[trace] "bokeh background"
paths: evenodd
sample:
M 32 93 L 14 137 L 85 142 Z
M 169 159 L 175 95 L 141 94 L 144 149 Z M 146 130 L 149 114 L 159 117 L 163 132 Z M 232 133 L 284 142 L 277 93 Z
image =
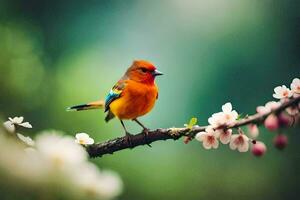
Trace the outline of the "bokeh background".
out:
M 256 106 L 272 99 L 272 91 L 275 86 L 283 84 L 289 85 L 292 79 L 300 76 L 300 1 L 216 0 L 212 1 L 196 0 L 159 0 L 145 1 L 139 0 L 87 1 L 79 0 L 51 1 L 29 0 L 0 0 L 0 114 L 3 121 L 6 117 L 23 115 L 35 128 L 25 133 L 33 137 L 38 131 L 46 129 L 57 129 L 72 135 L 78 132 L 86 132 L 93 136 L 96 141 L 102 141 L 122 135 L 123 131 L 118 121 L 114 120 L 107 124 L 103 121 L 105 116 L 102 111 L 74 112 L 66 112 L 65 107 L 103 98 L 134 59 L 145 59 L 154 63 L 165 75 L 156 79 L 160 89 L 159 98 L 153 112 L 140 119 L 150 128 L 181 126 L 194 116 L 198 117 L 200 126 L 207 124 L 207 119 L 211 114 L 220 110 L 222 104 L 230 101 L 239 113 L 250 114 L 254 112 Z M 300 175 L 299 128 L 284 131 L 289 134 L 290 144 L 286 150 L 281 152 L 272 147 L 272 138 L 274 134 L 262 130 L 261 137 L 268 145 L 268 153 L 262 158 L 257 158 L 248 153 L 238 153 L 223 145 L 217 150 L 206 152 L 197 141 L 185 146 L 182 141 L 165 141 L 153 143 L 153 148 L 141 147 L 131 150 L 127 150 L 92 160 L 101 168 L 109 168 L 119 173 L 124 182 L 124 191 L 120 198 L 126 200 L 139 199 L 281 199 L 296 198 L 299 192 Z M 134 134 L 140 130 L 134 123 L 126 122 L 129 128 Z M 1 189 L 4 196 L 11 196 Z

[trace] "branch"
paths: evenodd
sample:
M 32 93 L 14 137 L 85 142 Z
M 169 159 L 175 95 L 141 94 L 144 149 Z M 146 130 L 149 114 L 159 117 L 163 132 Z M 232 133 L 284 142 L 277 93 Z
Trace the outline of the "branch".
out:
M 176 140 L 184 136 L 188 136 L 193 137 L 199 132 L 204 131 L 208 126 L 196 126 L 192 129 L 186 128 L 173 128 L 163 129 L 149 130 L 147 135 L 143 132 L 132 136 L 129 142 L 128 137 L 121 137 L 113 139 L 103 142 L 94 144 L 87 147 L 87 151 L 90 157 L 100 157 L 106 154 L 112 154 L 115 152 L 125 149 L 132 149 L 135 147 L 143 145 L 149 145 L 153 142 L 161 140 L 166 140 L 171 139 Z M 268 113 L 262 115 L 262 114 L 257 113 L 253 115 L 245 117 L 245 118 L 237 121 L 230 126 L 226 127 L 227 129 L 232 128 L 236 128 L 250 124 L 255 124 L 260 125 L 269 115 L 273 113 L 277 115 L 287 108 L 295 105 L 300 102 L 300 97 L 289 99 L 289 100 L 283 103 L 276 109 Z M 218 128 L 224 128 L 223 126 Z

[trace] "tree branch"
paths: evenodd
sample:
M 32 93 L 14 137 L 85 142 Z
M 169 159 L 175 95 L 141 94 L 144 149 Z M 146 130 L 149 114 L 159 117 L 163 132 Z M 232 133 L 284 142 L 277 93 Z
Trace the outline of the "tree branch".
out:
M 142 132 L 138 134 L 134 135 L 128 141 L 128 137 L 121 137 L 113 139 L 103 142 L 94 144 L 86 147 L 88 154 L 92 157 L 100 157 L 106 154 L 112 154 L 115 152 L 125 149 L 131 149 L 138 146 L 144 145 L 148 145 L 155 141 L 172 139 L 176 140 L 184 136 L 194 137 L 197 133 L 205 130 L 207 126 L 196 126 L 192 129 L 186 128 L 173 128 L 163 129 L 149 130 L 148 135 Z M 237 128 L 245 125 L 252 124 L 261 124 L 266 118 L 268 116 L 273 113 L 277 115 L 287 108 L 296 105 L 300 102 L 300 97 L 289 99 L 289 100 L 283 103 L 276 109 L 268 113 L 262 115 L 262 114 L 257 113 L 253 115 L 249 116 L 237 121 L 230 126 L 225 128 Z

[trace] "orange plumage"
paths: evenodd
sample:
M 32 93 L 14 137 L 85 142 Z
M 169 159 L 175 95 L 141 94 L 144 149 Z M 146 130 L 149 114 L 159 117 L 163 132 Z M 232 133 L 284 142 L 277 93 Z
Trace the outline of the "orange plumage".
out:
M 134 120 L 146 130 L 145 126 L 142 125 L 137 119 L 137 118 L 146 114 L 151 111 L 153 107 L 158 96 L 158 88 L 155 83 L 155 77 L 163 74 L 159 72 L 153 64 L 147 61 L 141 60 L 137 61 L 134 61 L 132 65 L 128 68 L 126 72 L 120 80 L 116 83 L 107 96 L 104 104 L 103 101 L 99 101 L 72 107 L 69 109 L 76 110 L 83 110 L 99 108 L 105 106 L 105 112 L 109 112 L 108 113 L 105 119 L 107 122 L 116 116 L 120 120 L 127 135 L 129 134 L 126 129 L 122 120 Z

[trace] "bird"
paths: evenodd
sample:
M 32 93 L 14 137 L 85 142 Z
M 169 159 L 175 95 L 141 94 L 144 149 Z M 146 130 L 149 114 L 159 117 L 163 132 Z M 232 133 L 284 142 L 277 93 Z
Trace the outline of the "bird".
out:
M 147 134 L 149 129 L 140 122 L 138 118 L 145 115 L 151 111 L 154 106 L 156 101 L 158 98 L 158 87 L 155 82 L 155 78 L 158 76 L 163 75 L 151 62 L 144 60 L 135 60 L 122 77 L 117 82 L 111 89 L 104 100 L 100 100 L 84 104 L 73 106 L 66 109 L 69 111 L 78 111 L 95 109 L 99 109 L 103 108 L 105 113 L 107 113 L 105 119 L 106 123 L 115 118 L 119 119 L 123 128 L 125 132 L 125 136 L 128 137 L 133 136 L 127 129 L 123 121 L 124 120 L 131 120 L 135 122 L 143 128 L 143 132 Z

